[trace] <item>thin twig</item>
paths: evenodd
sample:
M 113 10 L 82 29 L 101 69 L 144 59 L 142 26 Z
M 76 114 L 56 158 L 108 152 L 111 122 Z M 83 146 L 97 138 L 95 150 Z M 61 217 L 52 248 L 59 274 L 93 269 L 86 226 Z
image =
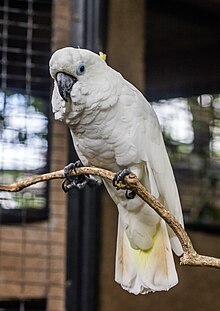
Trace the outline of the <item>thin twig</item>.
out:
M 166 209 L 164 205 L 159 202 L 155 197 L 151 195 L 141 183 L 135 175 L 131 173 L 124 178 L 124 182 L 120 182 L 117 184 L 117 188 L 127 190 L 132 190 L 153 208 L 165 221 L 172 229 L 178 238 L 182 246 L 184 252 L 182 257 L 180 259 L 180 265 L 202 266 L 206 266 L 211 267 L 220 268 L 220 259 L 212 257 L 206 256 L 201 255 L 196 252 L 188 235 L 182 226 L 170 212 Z M 37 183 L 54 179 L 60 179 L 64 178 L 64 174 L 63 170 L 59 170 L 54 172 L 33 176 L 27 179 L 15 182 L 10 185 L 0 185 L 0 191 L 15 192 L 21 191 L 23 189 Z M 114 178 L 115 174 L 110 171 L 94 167 L 82 167 L 74 170 L 70 173 L 70 176 L 74 176 L 84 174 L 90 174 L 94 175 L 99 176 L 110 181 Z

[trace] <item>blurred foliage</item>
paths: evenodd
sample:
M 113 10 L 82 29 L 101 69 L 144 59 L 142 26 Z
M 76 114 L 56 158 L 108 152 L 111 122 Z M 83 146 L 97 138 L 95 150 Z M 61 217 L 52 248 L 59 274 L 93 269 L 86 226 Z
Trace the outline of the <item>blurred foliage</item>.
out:
M 220 94 L 213 95 L 205 94 L 197 97 L 170 99 L 152 103 L 160 122 L 168 152 L 173 166 L 177 181 L 185 216 L 186 223 L 193 224 L 200 224 L 206 226 L 220 227 Z
M 0 90 L 0 168 L 1 172 L 0 177 L 0 182 L 7 184 L 34 174 L 45 172 L 48 160 L 48 129 L 47 106 L 43 99 L 18 93 L 4 92 Z M 46 183 L 41 183 L 16 194 L 10 193 L 7 194 L 0 192 L 0 208 L 6 209 L 43 208 L 46 206 Z

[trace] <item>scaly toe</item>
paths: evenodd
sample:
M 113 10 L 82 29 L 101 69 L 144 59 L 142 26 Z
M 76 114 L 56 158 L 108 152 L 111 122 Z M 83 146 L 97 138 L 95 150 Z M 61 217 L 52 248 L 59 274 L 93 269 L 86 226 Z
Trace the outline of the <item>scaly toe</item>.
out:
M 113 186 L 117 187 L 117 183 L 119 183 L 119 182 L 124 180 L 124 177 L 130 174 L 131 172 L 132 171 L 128 168 L 127 168 L 125 169 L 124 169 L 115 174 L 115 175 L 112 182 L 113 184 Z
M 64 175 L 66 179 L 70 182 L 72 181 L 70 177 L 68 176 L 70 172 L 74 169 L 75 169 L 75 163 L 72 163 L 68 164 L 68 165 L 64 167 Z

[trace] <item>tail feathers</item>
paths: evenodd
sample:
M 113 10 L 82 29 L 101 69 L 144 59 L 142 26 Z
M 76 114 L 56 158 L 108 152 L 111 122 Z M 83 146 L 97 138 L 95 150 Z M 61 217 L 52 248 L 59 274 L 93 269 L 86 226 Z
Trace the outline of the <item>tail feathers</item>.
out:
M 145 294 L 151 292 L 167 290 L 174 286 L 178 283 L 178 279 L 175 267 L 174 261 L 167 229 L 165 222 L 162 219 L 158 225 L 157 231 L 154 237 L 154 244 L 152 248 L 146 251 L 132 248 L 125 232 L 119 221 L 118 228 L 118 235 L 116 257 L 116 261 L 115 280 L 126 290 L 134 294 Z
M 183 253 L 183 249 L 181 244 L 179 240 L 176 235 L 175 236 L 173 232 L 172 234 L 169 234 L 170 241 L 172 249 L 175 253 L 177 256 L 181 256 Z M 169 232 L 169 227 L 168 230 Z

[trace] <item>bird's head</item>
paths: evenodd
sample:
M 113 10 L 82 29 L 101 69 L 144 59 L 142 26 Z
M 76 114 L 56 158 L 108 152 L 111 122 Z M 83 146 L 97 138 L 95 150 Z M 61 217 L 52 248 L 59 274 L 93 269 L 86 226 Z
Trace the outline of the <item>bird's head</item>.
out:
M 99 80 L 100 76 L 103 72 L 103 68 L 107 66 L 102 55 L 96 54 L 88 50 L 77 48 L 67 47 L 56 51 L 51 57 L 49 65 L 50 69 L 50 73 L 52 77 L 57 85 L 59 93 L 63 100 L 67 102 L 70 97 L 75 85 L 78 90 L 77 83 L 81 85 L 81 90 L 85 84 L 88 88 L 95 80 Z
M 105 110 L 109 107 L 113 107 L 117 103 L 118 93 L 120 91 L 121 87 L 119 80 L 122 82 L 121 75 L 106 64 L 105 59 L 105 55 L 102 53 L 99 55 L 88 50 L 68 47 L 55 51 L 49 62 L 50 73 L 54 81 L 54 87 L 52 97 L 52 106 L 55 118 L 61 121 L 65 121 L 69 126 L 75 125 L 81 122 L 91 122 L 99 112 L 101 110 Z

